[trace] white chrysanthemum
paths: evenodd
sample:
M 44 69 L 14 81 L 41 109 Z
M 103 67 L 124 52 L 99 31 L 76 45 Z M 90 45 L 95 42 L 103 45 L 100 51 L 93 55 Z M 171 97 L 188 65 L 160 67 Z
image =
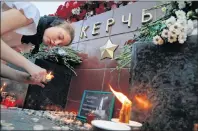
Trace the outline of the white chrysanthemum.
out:
M 184 1 L 178 1 L 179 10 L 180 9 L 182 9 L 186 7 L 186 5 Z
M 187 34 L 183 33 L 182 33 L 178 36 L 178 40 L 180 44 L 182 44 L 186 41 L 187 37 Z
M 186 33 L 187 35 L 187 25 L 185 26 L 182 27 L 184 28 L 181 28 L 181 33 Z
M 186 19 L 186 13 L 184 11 L 180 10 L 176 11 L 175 13 L 178 19 Z
M 188 20 L 187 25 L 187 31 L 186 29 L 187 35 L 190 35 L 192 33 L 194 26 L 193 25 L 193 21 L 192 20 Z
M 173 34 L 179 35 L 180 34 L 182 29 L 182 25 L 180 23 L 176 22 L 175 24 L 170 26 L 169 29 Z
M 168 19 L 167 19 L 165 23 L 167 27 L 169 27 L 175 23 L 176 22 L 176 18 L 172 16 Z
M 158 35 L 154 37 L 153 38 L 153 43 L 156 45 L 160 45 L 164 44 L 164 42 L 162 38 Z
M 181 26 L 186 26 L 187 22 L 187 20 L 185 19 L 179 19 L 178 18 L 177 23 L 181 24 Z
M 163 29 L 161 36 L 165 38 L 169 37 L 168 36 L 168 34 L 169 30 L 165 29 Z
M 168 36 L 168 42 L 172 43 L 177 41 L 177 35 L 171 34 L 173 33 L 169 31 Z
M 77 15 L 81 14 L 80 13 L 80 7 L 72 9 L 72 14 Z

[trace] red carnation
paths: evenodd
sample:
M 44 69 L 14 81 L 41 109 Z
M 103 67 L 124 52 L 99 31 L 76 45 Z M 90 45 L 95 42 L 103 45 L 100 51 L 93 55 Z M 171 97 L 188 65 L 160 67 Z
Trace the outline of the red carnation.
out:
M 64 6 L 62 5 L 60 5 L 57 10 L 56 12 L 57 16 L 62 18 L 66 17 L 65 14 L 64 10 Z
M 95 9 L 96 13 L 96 14 L 100 14 L 100 9 L 98 8 Z
M 83 9 L 81 13 L 79 15 L 79 19 L 81 20 L 85 17 L 86 13 L 87 13 L 85 9 Z
M 104 9 L 104 4 L 103 3 L 99 5 L 100 10 L 101 9 Z

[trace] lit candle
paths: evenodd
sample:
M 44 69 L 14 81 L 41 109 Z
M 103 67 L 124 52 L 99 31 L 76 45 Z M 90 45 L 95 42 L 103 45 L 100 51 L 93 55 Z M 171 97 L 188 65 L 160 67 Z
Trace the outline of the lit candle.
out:
M 81 126 L 82 124 L 82 122 L 78 120 L 75 122 L 76 125 Z
M 55 77 L 51 74 L 52 72 L 48 73 L 46 76 L 46 80 L 47 82 L 51 81 L 52 77 L 53 78 Z
M 67 119 L 69 114 L 67 111 L 66 112 L 65 110 L 64 115 Z
M 90 130 L 92 128 L 91 124 L 85 123 L 84 122 L 84 127 L 88 130 Z
M 72 113 L 74 112 L 70 112 L 69 114 L 69 118 L 72 119 L 73 119 L 74 114 Z
M 122 104 L 122 107 L 119 114 L 119 122 L 125 123 L 129 123 L 131 115 L 131 111 L 132 103 L 125 95 L 119 92 L 114 91 L 110 85 L 109 85 L 111 90 L 113 93 L 118 99 Z
M 119 114 L 119 122 L 128 123 L 129 123 L 131 114 L 131 103 L 126 101 L 122 104 L 122 107 Z
M 6 86 L 6 83 L 4 83 L 0 90 L 1 93 Z

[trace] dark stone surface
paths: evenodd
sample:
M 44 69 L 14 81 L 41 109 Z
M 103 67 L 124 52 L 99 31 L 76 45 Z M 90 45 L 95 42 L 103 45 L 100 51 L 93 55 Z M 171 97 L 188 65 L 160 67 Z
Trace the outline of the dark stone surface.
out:
M 135 43 L 133 47 L 132 56 L 132 63 L 131 74 L 132 80 L 131 82 L 132 86 L 130 95 L 133 100 L 132 119 L 143 123 L 143 127 L 142 130 L 151 131 L 193 131 L 193 123 L 198 123 L 198 41 L 197 36 L 189 36 L 187 42 L 182 45 L 176 43 L 172 44 L 168 44 L 161 46 L 157 46 L 150 42 L 146 43 Z M 143 95 L 149 100 L 152 105 L 150 108 L 144 109 L 139 106 L 134 98 L 135 95 Z
M 46 118 L 37 116 L 30 116 L 28 115 L 23 111 L 15 109 L 7 109 L 1 108 L 1 116 L 0 114 L 1 121 L 3 121 L 8 124 L 11 124 L 11 126 L 3 126 L 0 128 L 2 131 L 9 130 L 19 130 L 17 131 L 26 130 L 34 130 L 34 126 L 39 125 L 41 125 L 43 128 L 43 130 L 54 130 L 53 127 L 57 126 L 54 122 Z M 33 118 L 37 118 L 38 120 L 38 122 L 35 122 L 31 119 Z M 13 129 L 10 129 L 10 127 L 13 127 Z
M 46 109 L 46 106 L 57 106 L 57 108 L 65 108 L 66 101 L 69 88 L 71 80 L 73 74 L 70 69 L 62 65 L 58 65 L 58 64 L 43 60 L 41 60 L 37 59 L 35 63 L 36 64 L 43 68 L 44 68 L 48 71 L 52 71 L 52 73 L 54 76 L 54 77 L 51 81 L 46 84 L 45 88 L 41 88 L 40 86 L 34 85 L 30 85 L 28 89 L 25 101 L 24 108 L 39 110 L 42 109 Z

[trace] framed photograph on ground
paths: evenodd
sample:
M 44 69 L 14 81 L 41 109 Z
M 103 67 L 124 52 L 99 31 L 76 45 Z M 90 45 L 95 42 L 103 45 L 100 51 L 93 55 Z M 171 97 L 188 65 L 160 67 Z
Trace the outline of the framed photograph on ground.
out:
M 85 90 L 83 94 L 83 96 L 81 102 L 80 108 L 78 114 L 79 117 L 86 118 L 89 113 L 94 112 L 95 115 L 96 113 L 96 119 L 111 120 L 114 106 L 115 98 L 112 92 L 107 92 L 95 91 Z

